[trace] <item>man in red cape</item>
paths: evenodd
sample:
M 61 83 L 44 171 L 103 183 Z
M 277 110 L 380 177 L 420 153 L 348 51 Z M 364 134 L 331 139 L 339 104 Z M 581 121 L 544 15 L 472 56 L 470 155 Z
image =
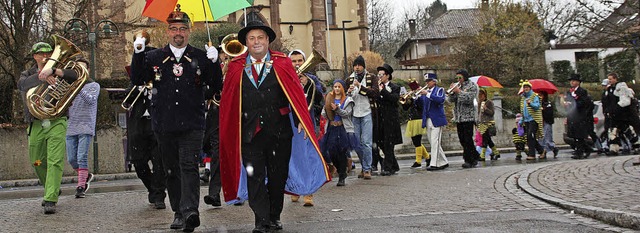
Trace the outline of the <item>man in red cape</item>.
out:
M 248 52 L 235 58 L 230 62 L 224 85 L 220 110 L 220 155 L 222 183 L 225 201 L 231 203 L 249 200 L 249 204 L 255 215 L 255 227 L 253 232 L 263 232 L 282 229 L 280 214 L 282 210 L 285 189 L 290 194 L 307 195 L 315 192 L 325 183 L 331 180 L 319 149 L 303 91 L 290 59 L 283 53 L 269 50 L 268 45 L 276 38 L 275 31 L 259 22 L 251 22 L 237 34 L 239 41 L 248 47 Z

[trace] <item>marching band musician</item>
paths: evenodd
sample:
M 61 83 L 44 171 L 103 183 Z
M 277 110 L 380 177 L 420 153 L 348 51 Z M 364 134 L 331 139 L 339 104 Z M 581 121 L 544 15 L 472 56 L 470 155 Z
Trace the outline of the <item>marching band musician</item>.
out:
M 437 85 L 438 80 L 436 75 L 424 74 L 427 89 L 420 92 L 421 96 L 416 99 L 416 104 L 422 106 L 422 127 L 427 129 L 427 135 L 431 149 L 431 159 L 426 170 L 431 171 L 441 170 L 447 168 L 449 165 L 441 144 L 441 135 L 444 128 L 448 123 L 444 112 L 445 90 Z
M 214 93 L 212 88 L 207 87 L 205 91 L 207 113 L 205 117 L 205 131 L 203 143 L 203 150 L 205 157 L 203 160 L 205 167 L 204 173 L 199 177 L 203 182 L 208 183 L 208 194 L 204 196 L 203 200 L 206 204 L 211 205 L 215 208 L 221 207 L 221 200 L 220 196 L 221 186 L 220 170 L 219 151 L 219 106 L 214 102 L 220 100 L 220 93 Z M 222 51 L 222 43 L 223 35 L 219 39 L 221 44 L 217 47 L 218 53 L 218 61 L 219 61 L 223 76 L 223 81 L 226 73 L 229 56 Z M 242 203 L 238 203 L 240 206 Z
M 475 148 L 473 138 L 474 126 L 477 116 L 474 101 L 478 94 L 478 86 L 469 80 L 469 74 L 466 69 L 461 69 L 456 72 L 456 77 L 458 82 L 451 85 L 452 91 L 448 98 L 449 102 L 455 103 L 454 112 L 454 121 L 456 122 L 458 138 L 463 149 L 463 156 L 465 163 L 461 166 L 464 168 L 471 168 L 476 166 L 479 159 L 479 153 Z
M 376 75 L 370 74 L 365 70 L 366 66 L 364 58 L 360 54 L 353 62 L 353 68 L 354 72 L 347 78 L 346 83 L 349 89 L 346 94 L 351 94 L 355 104 L 353 111 L 353 123 L 356 136 L 361 141 L 360 152 L 356 151 L 361 162 L 362 170 L 358 178 L 371 179 L 371 172 L 377 170 L 377 164 L 379 161 L 382 165 L 382 160 L 379 155 L 377 146 L 373 147 L 377 137 L 376 133 L 377 127 L 377 105 L 375 100 L 379 96 L 378 79 Z M 375 154 L 375 162 L 371 160 Z
M 308 105 L 311 106 L 309 111 L 313 121 L 316 134 L 320 133 L 319 132 L 319 128 L 320 114 L 324 105 L 322 102 L 324 98 L 323 99 L 323 95 L 326 90 L 326 88 L 318 78 L 318 77 L 310 73 L 306 73 L 302 74 L 299 74 L 300 81 L 303 86 L 303 88 Z M 306 55 L 302 50 L 296 49 L 289 53 L 289 57 L 292 61 L 293 66 L 297 69 L 306 61 Z M 313 94 L 315 91 L 315 95 Z
M 68 69 L 44 68 L 53 51 L 51 45 L 43 42 L 38 42 L 32 46 L 31 51 L 36 64 L 31 68 L 21 73 L 17 86 L 21 92 L 25 106 L 24 110 L 25 118 L 25 122 L 29 123 L 27 130 L 29 153 L 29 159 L 41 184 L 44 186 L 44 196 L 42 204 L 44 208 L 44 214 L 52 214 L 56 213 L 56 206 L 61 192 L 60 187 L 63 172 L 66 143 L 67 120 L 66 116 L 48 119 L 37 119 L 29 112 L 28 107 L 29 101 L 26 94 L 29 89 L 34 88 L 44 83 L 51 85 L 56 84 L 56 76 L 70 83 L 77 79 L 79 75 L 74 69 Z M 86 68 L 89 62 L 84 59 L 80 58 L 75 61 Z
M 167 186 L 171 207 L 174 212 L 174 221 L 169 228 L 182 230 L 189 233 L 201 224 L 198 210 L 200 189 L 198 167 L 198 159 L 202 149 L 205 124 L 205 102 L 204 89 L 207 84 L 216 92 L 221 89 L 222 75 L 217 59 L 218 55 L 215 47 L 205 46 L 206 52 L 188 45 L 191 24 L 187 13 L 180 11 L 179 4 L 176 11 L 170 13 L 167 19 L 169 24 L 166 32 L 168 37 L 168 44 L 163 48 L 144 53 L 139 47 L 144 48 L 145 39 L 139 36 L 134 43 L 134 54 L 131 66 L 132 74 L 131 78 L 134 85 L 142 85 L 149 81 L 153 80 L 154 86 L 151 102 L 151 112 L 152 128 L 159 143 L 166 174 Z
M 325 88 L 321 81 L 314 75 L 310 73 L 306 73 L 298 75 L 304 91 L 307 103 L 309 106 L 309 113 L 312 119 L 315 134 L 318 135 L 319 131 L 320 114 L 324 105 L 322 102 L 324 98 L 323 95 Z M 306 60 L 306 56 L 304 52 L 298 48 L 289 53 L 288 57 L 292 60 L 292 64 L 297 70 Z M 313 199 L 313 195 L 304 196 L 304 202 L 303 206 L 314 206 Z M 296 202 L 299 200 L 299 196 L 293 194 L 291 197 L 292 202 Z
M 137 86 L 133 85 L 129 88 L 133 89 L 132 95 L 136 95 L 140 94 L 140 99 L 134 102 L 127 113 L 127 160 L 131 162 L 135 168 L 137 177 L 141 180 L 148 191 L 148 200 L 150 204 L 153 204 L 155 209 L 165 209 L 166 185 L 165 175 L 162 160 L 156 138 L 152 130 L 151 116 L 149 111 L 151 104 L 151 91 L 143 86 Z M 157 49 L 148 45 L 149 41 L 145 41 L 144 53 Z M 144 38 L 149 38 L 148 32 L 143 31 L 141 34 Z M 149 167 L 149 161 L 152 165 L 152 168 Z
M 379 138 L 380 147 L 385 155 L 382 163 L 384 171 L 379 174 L 383 176 L 393 175 L 400 170 L 394 151 L 394 146 L 402 143 L 402 136 L 399 119 L 398 110 L 398 104 L 400 88 L 397 84 L 391 82 L 392 78 L 393 68 L 387 64 L 383 64 L 383 66 L 377 67 L 379 82 L 379 94 L 376 99 L 379 109 L 379 118 L 380 122 L 378 135 L 385 135 Z
M 220 131 L 225 133 L 224 137 L 220 137 L 221 175 L 224 195 L 227 202 L 232 203 L 248 199 L 255 216 L 255 227 L 252 232 L 266 232 L 283 228 L 280 218 L 283 207 L 285 187 L 288 193 L 306 195 L 316 192 L 322 185 L 330 180 L 325 163 L 320 152 L 302 88 L 290 59 L 283 53 L 269 50 L 269 44 L 276 39 L 276 34 L 269 26 L 265 26 L 261 21 L 251 21 L 238 34 L 238 41 L 247 47 L 248 51 L 234 58 L 229 64 L 228 72 L 225 77 L 225 83 L 220 110 Z
M 422 136 L 427 134 L 426 127 L 422 127 L 422 113 L 424 101 L 414 101 L 414 96 L 407 96 L 402 106 L 405 111 L 409 111 L 409 120 L 405 132 L 405 136 L 410 137 L 415 148 L 416 160 L 411 167 L 413 168 L 417 168 L 422 166 L 422 159 L 425 159 L 426 166 L 429 166 L 430 160 L 430 156 L 426 148 L 422 143 Z M 418 90 L 420 86 L 417 81 L 413 80 L 409 85 L 412 91 L 411 93 Z

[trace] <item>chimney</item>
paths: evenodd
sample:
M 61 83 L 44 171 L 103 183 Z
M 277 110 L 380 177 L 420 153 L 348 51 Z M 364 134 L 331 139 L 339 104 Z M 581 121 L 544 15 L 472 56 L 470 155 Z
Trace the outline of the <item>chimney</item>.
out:
M 409 19 L 409 25 L 410 37 L 413 38 L 415 37 L 416 31 L 416 26 L 415 19 Z
M 489 7 L 489 0 L 482 0 L 481 3 L 481 9 L 484 10 L 488 9 Z

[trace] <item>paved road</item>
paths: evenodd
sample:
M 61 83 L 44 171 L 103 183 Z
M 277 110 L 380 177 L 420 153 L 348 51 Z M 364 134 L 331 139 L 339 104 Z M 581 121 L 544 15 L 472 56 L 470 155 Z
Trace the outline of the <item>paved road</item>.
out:
M 609 158 L 599 158 L 576 161 L 570 160 L 566 151 L 557 159 L 535 162 L 515 162 L 513 154 L 505 154 L 501 160 L 484 162 L 482 167 L 463 170 L 460 166 L 462 162 L 460 157 L 451 157 L 451 167 L 443 171 L 432 172 L 409 168 L 413 160 L 401 160 L 401 173 L 390 177 L 376 177 L 368 181 L 349 176 L 346 187 L 337 187 L 335 181 L 327 184 L 315 196 L 316 207 L 304 207 L 299 203 L 291 203 L 286 199 L 282 218 L 286 232 L 531 232 L 625 232 L 631 229 L 617 227 L 576 214 L 547 203 L 519 189 L 525 183 L 542 194 L 558 192 L 556 197 L 570 199 L 575 195 L 596 192 L 609 192 L 609 184 L 617 182 L 616 176 L 627 176 L 626 184 L 615 185 L 619 193 L 620 206 L 632 205 L 637 196 L 624 196 L 637 190 L 638 170 L 626 164 L 638 156 L 625 156 Z M 0 232 L 41 232 L 45 231 L 64 232 L 74 231 L 93 232 L 175 232 L 167 229 L 173 217 L 170 210 L 156 210 L 146 203 L 146 193 L 138 180 L 95 181 L 86 199 L 73 199 L 72 186 L 66 184 L 55 215 L 45 216 L 40 205 L 42 187 L 21 187 L 0 190 Z M 252 228 L 253 216 L 248 206 L 226 206 L 217 210 L 203 204 L 200 207 L 202 226 L 195 230 L 202 232 L 249 232 Z M 589 177 L 575 179 L 585 172 L 600 179 L 600 187 L 588 186 Z M 603 178 L 608 171 L 606 167 L 619 171 L 620 166 L 630 172 L 626 175 L 622 173 L 610 173 L 611 178 Z M 600 203 L 595 194 L 579 203 L 585 204 Z M 621 166 L 599 164 L 620 164 L 615 160 L 624 161 Z M 522 180 L 537 180 L 540 185 Z M 563 191 L 572 186 L 576 191 Z M 612 204 L 618 202 L 612 199 L 607 201 Z M 578 181 L 582 181 L 582 186 L 577 186 Z M 34 197 L 15 198 L 30 195 Z M 203 186 L 202 195 L 207 191 Z

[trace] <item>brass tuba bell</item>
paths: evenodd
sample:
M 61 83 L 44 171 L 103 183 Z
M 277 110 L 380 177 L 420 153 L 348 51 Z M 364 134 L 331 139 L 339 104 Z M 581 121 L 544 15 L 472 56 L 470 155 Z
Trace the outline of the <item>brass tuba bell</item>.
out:
M 248 48 L 241 43 L 238 39 L 238 34 L 234 33 L 232 33 L 224 37 L 220 43 L 222 47 L 223 52 L 229 56 L 231 57 L 235 57 L 240 55 L 246 52 Z
M 304 73 L 309 71 L 312 68 L 321 63 L 327 63 L 326 59 L 318 52 L 314 49 L 313 51 L 312 49 L 312 54 L 307 58 L 303 64 L 297 67 L 296 67 L 298 75 L 302 75 L 306 76 Z M 311 100 L 315 99 L 316 91 L 315 81 L 310 79 L 308 76 L 307 78 L 311 82 L 312 86 L 311 90 L 312 88 Z M 313 104 L 309 104 L 308 106 L 308 110 L 310 110 Z
M 62 69 L 74 69 L 78 75 L 77 79 L 73 83 L 68 83 L 59 77 L 55 76 L 56 82 L 54 86 L 47 83 L 40 84 L 39 86 L 29 89 L 26 94 L 28 111 L 35 117 L 42 120 L 59 117 L 65 113 L 67 109 L 71 104 L 76 95 L 80 92 L 87 80 L 88 74 L 87 68 L 76 62 L 78 58 L 82 57 L 82 51 L 75 45 L 66 38 L 56 35 L 51 36 L 54 46 L 54 50 L 51 56 L 48 60 L 43 69 L 51 68 Z

